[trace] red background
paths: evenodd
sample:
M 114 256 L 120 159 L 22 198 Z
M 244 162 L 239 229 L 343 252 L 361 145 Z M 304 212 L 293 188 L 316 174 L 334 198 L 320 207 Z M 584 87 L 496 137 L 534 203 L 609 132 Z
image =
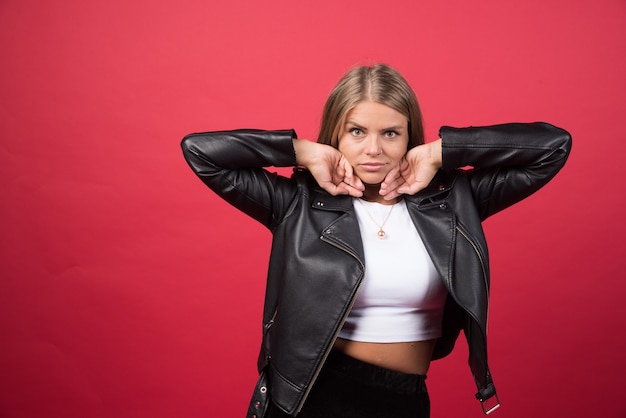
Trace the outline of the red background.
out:
M 0 417 L 242 417 L 255 379 L 269 232 L 221 202 L 194 177 L 181 156 L 179 141 L 188 132 L 238 128 L 295 128 L 304 138 L 315 138 L 323 100 L 341 75 L 354 64 L 386 62 L 398 68 L 414 86 L 423 107 L 428 139 L 436 138 L 438 126 L 545 120 L 568 129 L 575 139 L 572 155 L 564 170 L 538 194 L 485 222 L 492 258 L 493 285 L 490 330 L 491 365 L 503 405 L 498 417 L 626 417 L 622 378 L 626 370 L 623 183 L 620 174 L 626 150 L 623 122 L 626 87 L 626 3 L 622 0 L 431 1 L 237 0 L 227 2 L 191 0 L 132 1 L 106 0 L 47 2 L 31 0 L 0 0 L 0 176 L 2 196 L 0 216 Z M 450 358 L 433 363 L 429 378 L 434 417 L 481 417 L 462 343 Z

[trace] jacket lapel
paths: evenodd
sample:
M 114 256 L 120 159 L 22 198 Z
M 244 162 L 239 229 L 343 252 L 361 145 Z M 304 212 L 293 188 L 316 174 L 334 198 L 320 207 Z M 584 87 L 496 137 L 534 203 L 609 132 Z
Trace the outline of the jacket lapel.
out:
M 404 195 L 410 216 L 436 268 L 449 288 L 452 271 L 451 258 L 454 250 L 456 231 L 455 227 L 456 221 L 454 214 L 446 200 L 451 190 L 451 179 L 441 171 L 425 189 L 412 196 Z M 317 192 L 312 202 L 313 208 L 324 213 L 334 212 L 335 216 L 325 217 L 321 224 L 325 227 L 319 232 L 322 238 L 351 253 L 364 265 L 364 254 L 358 222 L 353 208 L 352 197 L 345 195 L 333 196 L 323 192 Z
M 451 188 L 449 180 L 441 173 L 432 181 L 428 187 L 412 196 L 405 196 L 409 213 L 416 228 L 437 270 L 449 289 L 450 288 L 452 272 L 452 256 L 454 252 L 456 229 L 456 218 L 447 201 Z
M 347 195 L 333 196 L 320 192 L 313 199 L 313 208 L 328 215 L 335 214 L 331 216 L 325 216 L 321 224 L 324 226 L 320 233 L 321 238 L 328 241 L 353 255 L 360 263 L 364 265 L 364 254 L 360 232 L 357 219 L 353 207 L 352 197 Z

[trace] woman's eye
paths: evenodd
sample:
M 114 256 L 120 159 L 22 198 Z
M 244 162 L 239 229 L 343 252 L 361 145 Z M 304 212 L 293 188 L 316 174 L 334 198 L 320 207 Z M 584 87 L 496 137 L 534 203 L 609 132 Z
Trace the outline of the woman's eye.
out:
M 362 132 L 359 128 L 352 128 L 351 127 L 350 132 L 353 136 L 359 136 L 363 133 Z
M 385 132 L 385 137 L 388 138 L 395 138 L 397 135 L 398 134 L 394 131 L 389 131 Z

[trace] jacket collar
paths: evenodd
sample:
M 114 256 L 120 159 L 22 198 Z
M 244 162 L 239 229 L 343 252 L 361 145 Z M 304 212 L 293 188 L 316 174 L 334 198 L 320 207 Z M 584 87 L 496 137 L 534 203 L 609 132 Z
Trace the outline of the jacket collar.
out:
M 451 227 L 454 223 L 454 218 L 445 201 L 452 187 L 453 177 L 441 169 L 428 186 L 414 195 L 404 195 L 410 215 L 437 269 L 448 285 L 451 273 L 449 257 L 441 257 L 440 254 L 452 254 L 452 249 L 454 245 L 454 231 Z M 364 260 L 362 245 L 357 219 L 353 214 L 353 206 L 352 197 L 348 195 L 333 196 L 316 186 L 312 202 L 312 207 L 317 210 L 343 212 L 343 215 L 328 224 L 321 235 L 357 255 L 357 259 Z M 442 209 L 432 210 L 420 210 L 421 205 L 425 209 L 434 205 Z
M 403 198 L 412 203 L 418 206 L 423 203 L 431 203 L 434 199 L 443 194 L 448 194 L 451 187 L 450 178 L 448 174 L 440 170 L 428 186 L 414 195 L 404 195 Z M 348 195 L 341 195 L 333 196 L 318 187 L 313 188 L 315 193 L 312 203 L 314 209 L 333 211 L 349 212 L 352 207 L 352 197 Z
M 330 211 L 336 211 L 347 212 L 351 210 L 352 206 L 352 197 L 348 195 L 343 195 L 333 196 L 322 190 L 316 190 L 316 193 L 312 202 L 312 207 L 315 209 Z

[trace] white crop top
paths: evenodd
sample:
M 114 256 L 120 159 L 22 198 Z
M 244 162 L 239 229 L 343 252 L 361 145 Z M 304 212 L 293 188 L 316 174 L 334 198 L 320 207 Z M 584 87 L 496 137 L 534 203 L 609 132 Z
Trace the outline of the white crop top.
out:
M 442 319 L 447 290 L 438 274 L 410 217 L 404 201 L 395 204 L 386 222 L 391 206 L 356 199 L 353 203 L 362 236 L 366 266 L 364 279 L 351 311 L 339 335 L 340 338 L 368 342 L 400 342 L 423 341 L 441 337 Z M 384 222 L 385 235 L 382 239 L 378 235 L 379 227 Z

